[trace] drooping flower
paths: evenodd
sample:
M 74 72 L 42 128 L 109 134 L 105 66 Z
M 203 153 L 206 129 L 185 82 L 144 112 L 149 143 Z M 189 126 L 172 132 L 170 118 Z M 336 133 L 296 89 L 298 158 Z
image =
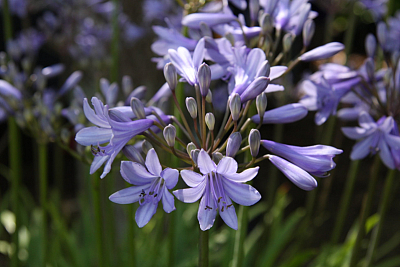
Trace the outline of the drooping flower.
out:
M 129 204 L 139 202 L 139 207 L 136 212 L 135 219 L 139 228 L 144 227 L 150 220 L 155 213 L 160 200 L 162 201 L 164 212 L 169 213 L 175 210 L 174 199 L 173 195 L 167 190 L 171 190 L 176 184 L 178 180 L 179 174 L 178 170 L 169 168 L 163 170 L 156 152 L 153 147 L 147 154 L 145 166 L 137 162 L 125 161 L 121 161 L 121 175 L 126 181 L 134 186 L 123 189 L 111 195 L 109 199 L 113 202 L 120 204 Z
M 173 192 L 178 199 L 186 203 L 192 203 L 201 198 L 198 213 L 198 218 L 201 230 L 205 231 L 209 229 L 213 226 L 218 209 L 221 217 L 228 226 L 234 229 L 238 228 L 237 216 L 232 201 L 242 205 L 249 206 L 254 204 L 260 200 L 261 196 L 257 190 L 251 186 L 243 183 L 252 180 L 258 173 L 259 167 L 251 168 L 246 170 L 241 173 L 236 173 L 238 168 L 238 164 L 233 158 L 227 157 L 222 158 L 217 166 L 211 159 L 205 150 L 201 150 L 197 159 L 197 164 L 200 170 L 201 174 L 188 170 L 181 171 L 181 175 L 186 184 L 192 188 L 177 190 Z

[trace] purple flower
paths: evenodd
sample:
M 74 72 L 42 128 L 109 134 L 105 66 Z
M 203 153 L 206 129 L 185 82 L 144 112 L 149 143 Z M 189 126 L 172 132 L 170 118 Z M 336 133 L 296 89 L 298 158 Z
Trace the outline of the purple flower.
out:
M 368 113 L 362 112 L 359 117 L 359 123 L 361 127 L 342 127 L 342 131 L 348 138 L 360 141 L 354 145 L 350 157 L 353 160 L 358 160 L 364 158 L 369 154 L 374 154 L 378 152 L 383 162 L 388 168 L 392 169 L 396 168 L 395 162 L 391 152 L 391 150 L 395 150 L 400 149 L 400 136 L 393 134 L 392 135 L 395 124 L 392 117 L 382 117 L 376 123 Z
M 261 196 L 257 190 L 251 186 L 243 183 L 252 180 L 258 173 L 258 167 L 248 169 L 239 174 L 237 173 L 238 164 L 233 158 L 227 157 L 222 158 L 217 166 L 210 158 L 206 151 L 201 150 L 198 156 L 197 163 L 200 170 L 201 174 L 188 170 L 181 171 L 181 175 L 186 184 L 192 188 L 177 190 L 173 192 L 178 199 L 186 203 L 192 203 L 201 198 L 198 213 L 198 218 L 201 230 L 205 231 L 209 229 L 213 226 L 218 209 L 221 217 L 228 226 L 234 229 L 238 228 L 237 216 L 232 201 L 242 205 L 249 206 L 254 204 L 260 200 Z
M 215 26 L 219 24 L 223 24 L 231 22 L 237 19 L 233 14 L 215 13 L 195 13 L 185 16 L 182 20 L 182 25 L 186 26 L 190 28 L 200 29 L 200 23 L 204 23 L 211 27 Z
M 178 180 L 179 174 L 178 170 L 169 168 L 163 170 L 156 152 L 153 148 L 148 152 L 145 163 L 145 166 L 139 163 L 127 161 L 121 161 L 121 174 L 125 181 L 135 186 L 123 189 L 111 195 L 109 199 L 113 202 L 120 204 L 129 204 L 139 202 L 139 207 L 136 212 L 135 219 L 139 228 L 141 228 L 145 226 L 156 212 L 159 201 L 162 201 L 164 211 L 169 213 L 175 210 L 174 201 L 174 196 L 167 190 L 174 188 Z
M 299 57 L 300 60 L 305 61 L 311 61 L 325 59 L 330 57 L 336 54 L 342 50 L 344 49 L 344 45 L 340 43 L 336 42 L 333 42 L 326 44 L 313 49 L 305 53 Z
M 343 152 L 343 151 L 330 146 L 321 145 L 317 145 L 305 147 L 301 147 L 282 144 L 278 143 L 268 140 L 261 140 L 261 145 L 271 152 L 275 154 L 288 160 L 297 166 L 314 175 L 320 177 L 326 176 L 326 173 L 333 169 L 336 165 L 333 159 L 334 156 Z
M 299 120 L 305 117 L 308 113 L 307 109 L 304 105 L 297 103 L 293 104 L 288 104 L 265 112 L 263 118 L 263 124 L 267 124 L 271 123 L 272 124 L 291 123 Z M 251 118 L 254 123 L 260 123 L 260 115 L 255 115 Z

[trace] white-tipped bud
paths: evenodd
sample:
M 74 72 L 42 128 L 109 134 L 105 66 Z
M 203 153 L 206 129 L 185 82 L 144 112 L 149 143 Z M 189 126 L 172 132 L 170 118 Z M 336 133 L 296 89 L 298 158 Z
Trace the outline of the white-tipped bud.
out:
M 188 111 L 190 115 L 193 119 L 197 118 L 197 104 L 196 100 L 192 97 L 187 97 L 185 103 L 186 101 L 186 106 Z
M 365 40 L 365 47 L 366 53 L 368 57 L 374 57 L 376 48 L 376 39 L 374 35 L 370 33 L 371 34 L 368 34 Z
M 167 143 L 170 147 L 174 147 L 175 143 L 176 132 L 176 128 L 172 125 L 170 124 L 164 128 L 163 133 L 165 139 Z
M 200 65 L 197 75 L 199 84 L 200 90 L 202 96 L 206 97 L 210 86 L 211 80 L 211 70 L 209 66 L 205 63 L 204 63 Z
M 236 121 L 240 118 L 239 117 L 241 109 L 241 100 L 239 94 L 235 93 L 232 93 L 229 100 L 229 107 L 231 112 L 232 118 L 235 122 Z
M 256 157 L 258 155 L 260 146 L 261 137 L 260 132 L 256 129 L 252 129 L 250 132 L 248 139 L 250 150 L 252 157 Z
M 177 85 L 177 74 L 176 69 L 172 63 L 170 62 L 171 63 L 167 63 L 164 67 L 164 75 L 167 82 L 171 90 L 175 90 L 175 89 Z
M 134 162 L 141 163 L 139 164 L 145 165 L 145 162 L 139 150 L 138 150 L 132 145 L 126 145 L 128 146 L 124 146 L 124 147 L 122 150 L 123 154 L 130 160 Z
M 192 142 L 191 142 L 187 145 L 186 149 L 189 156 L 191 157 L 191 151 L 195 150 L 197 148 L 195 144 Z
M 200 151 L 199 149 L 195 149 L 191 151 L 191 158 L 197 167 L 197 164 L 198 166 L 197 162 Z
M 150 142 L 149 142 L 146 140 L 145 139 L 142 143 L 142 150 L 147 156 L 148 151 L 152 149 L 153 147 Z
M 205 99 L 207 103 L 211 104 L 212 102 L 212 93 L 210 89 L 209 88 L 207 95 Z
M 127 75 L 125 75 L 124 77 L 123 75 L 122 82 L 122 89 L 124 93 L 126 96 L 130 94 L 133 90 L 133 85 L 131 77 Z
M 218 164 L 220 160 L 224 157 L 222 153 L 218 152 L 214 152 L 213 154 L 212 152 L 212 160 L 216 163 L 214 164 Z
M 239 149 L 242 141 L 242 137 L 240 133 L 238 132 L 236 132 L 230 135 L 227 143 L 226 152 L 226 156 L 234 158 Z
M 130 105 L 133 112 L 138 119 L 145 119 L 146 117 L 144 109 L 144 105 L 143 104 L 138 98 L 132 97 L 131 100 Z
M 294 38 L 294 35 L 290 33 L 286 33 L 283 38 L 283 51 L 286 53 L 290 51 Z
M 302 35 L 303 33 L 303 45 L 306 47 L 308 47 L 314 34 L 315 30 L 315 24 L 313 20 L 312 19 L 308 19 L 304 24 L 303 30 Z
M 205 116 L 205 121 L 207 126 L 210 131 L 213 131 L 214 130 L 215 122 L 215 118 L 213 113 L 207 113 Z
M 257 112 L 260 117 L 261 121 L 262 120 L 267 106 L 267 96 L 265 92 L 264 92 L 257 96 L 256 100 L 256 104 Z

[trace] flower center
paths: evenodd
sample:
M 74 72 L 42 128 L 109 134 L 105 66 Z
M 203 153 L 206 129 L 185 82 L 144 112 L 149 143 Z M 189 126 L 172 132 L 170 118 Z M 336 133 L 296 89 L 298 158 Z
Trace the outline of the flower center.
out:
M 142 191 L 139 195 L 140 199 L 139 200 L 139 204 L 142 205 L 148 203 L 158 203 L 162 196 L 162 191 L 165 183 L 163 179 L 161 177 L 157 177 L 159 178 L 154 179 L 150 187 L 146 190 L 142 190 Z

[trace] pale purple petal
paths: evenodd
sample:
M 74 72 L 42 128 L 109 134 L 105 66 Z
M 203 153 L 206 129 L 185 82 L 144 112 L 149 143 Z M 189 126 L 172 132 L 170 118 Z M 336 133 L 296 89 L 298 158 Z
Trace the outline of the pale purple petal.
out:
M 192 188 L 182 189 L 173 191 L 173 193 L 177 199 L 178 199 L 183 202 L 188 203 L 192 203 L 197 201 L 203 194 L 205 190 L 206 184 L 207 184 L 206 181 L 204 181 L 197 186 Z
M 248 206 L 250 206 L 258 202 L 261 198 L 261 196 L 259 192 L 253 187 L 247 184 L 243 184 L 234 182 L 228 179 L 222 179 L 223 186 L 226 193 L 233 201 L 241 205 Z
M 255 177 L 256 177 L 258 173 L 259 167 L 253 167 L 255 168 L 251 168 L 247 169 L 240 173 L 227 173 L 223 174 L 224 177 L 235 182 L 246 182 L 251 180 Z
M 396 149 L 400 149 L 400 136 L 396 136 L 391 134 L 385 134 L 384 136 L 387 143 L 390 147 Z
M 164 187 L 164 191 L 163 193 L 162 200 L 163 208 L 166 213 L 169 213 L 175 210 L 174 202 L 174 198 L 172 194 L 168 191 L 166 187 Z
M 197 186 L 205 180 L 204 176 L 198 173 L 194 172 L 190 170 L 182 170 L 180 173 L 182 178 L 187 185 L 191 187 L 195 187 Z
M 266 93 L 276 92 L 280 91 L 284 91 L 285 87 L 284 89 L 284 86 L 275 84 L 269 84 L 265 90 L 263 91 Z
M 149 150 L 147 154 L 145 164 L 150 173 L 154 174 L 156 176 L 160 177 L 161 171 L 162 171 L 162 167 L 158 158 L 156 151 L 153 148 Z
M 207 152 L 202 149 L 199 154 L 197 161 L 197 164 L 199 168 L 201 173 L 206 174 L 211 173 L 209 172 L 215 171 L 216 167 L 215 163 L 213 162 Z
M 355 140 L 363 138 L 370 134 L 371 133 L 364 128 L 356 127 L 342 127 L 341 129 L 344 135 L 349 138 Z
M 125 180 L 126 181 L 131 184 L 138 185 L 150 184 L 157 176 L 155 176 L 147 171 L 145 167 L 139 163 L 127 161 L 122 161 L 121 164 L 121 169 L 120 171 L 122 176 Z
M 350 156 L 351 160 L 357 160 L 365 158 L 370 152 L 373 147 L 372 145 L 373 141 L 376 137 L 376 134 L 373 134 L 360 141 L 354 145 Z
M 198 219 L 200 226 L 201 230 L 204 231 L 210 229 L 213 225 L 217 212 L 217 205 L 216 205 L 214 197 L 213 197 L 210 189 L 209 189 L 205 191 L 207 191 L 201 199 L 198 211 Z
M 230 197 L 225 197 L 225 201 L 227 202 L 221 205 L 225 205 L 223 212 L 220 205 L 219 209 L 219 213 L 224 222 L 230 227 L 235 230 L 239 229 L 238 228 L 238 223 L 237 216 L 235 211 L 235 207 L 233 206 L 231 200 L 228 198 Z
M 93 109 L 89 106 L 88 101 L 86 98 L 84 99 L 83 110 L 85 115 L 88 120 L 92 123 L 100 127 L 107 128 L 111 128 L 108 122 L 105 117 L 106 116 L 100 116 L 100 114 L 98 113 L 96 114 Z M 97 111 L 101 113 L 101 115 L 103 111 L 101 107 L 100 110 L 98 105 L 95 106 L 94 104 L 95 110 L 97 106 Z M 92 103 L 97 103 L 97 97 L 95 101 L 92 97 Z
M 146 189 L 150 186 L 148 183 L 147 185 L 135 186 L 129 187 L 118 191 L 112 194 L 109 198 L 112 202 L 119 204 L 130 204 L 139 201 L 141 192 Z
M 139 228 L 141 228 L 145 226 L 150 220 L 157 210 L 158 202 L 155 203 L 151 202 L 140 206 L 139 207 L 136 212 L 135 217 L 135 219 Z
M 84 146 L 103 144 L 109 142 L 112 136 L 112 130 L 108 128 L 101 128 L 94 126 L 92 127 L 87 127 L 82 129 L 76 134 L 75 138 L 76 142 Z
M 340 43 L 336 42 L 333 42 L 326 44 L 311 50 L 305 53 L 298 58 L 303 61 L 311 61 L 329 58 L 344 49 L 344 45 Z
M 387 144 L 383 138 L 381 138 L 379 142 L 379 150 L 380 150 L 379 154 L 381 159 L 386 166 L 391 169 L 395 169 L 395 164 L 391 153 Z
M 90 167 L 90 174 L 92 174 L 98 170 L 98 169 L 111 157 L 107 155 L 105 156 L 95 156 Z
M 240 96 L 242 103 L 245 103 L 246 101 L 254 99 L 266 89 L 269 83 L 270 79 L 267 77 L 258 77 L 252 82 L 250 84 L 244 91 Z
M 179 175 L 179 171 L 175 169 L 167 168 L 161 172 L 160 176 L 165 180 L 166 186 L 168 189 L 172 189 L 177 184 Z
M 270 68 L 270 73 L 269 77 L 271 81 L 278 78 L 284 74 L 286 72 L 287 68 L 286 66 L 274 66 Z
M 230 157 L 223 157 L 218 164 L 216 172 L 220 174 L 225 174 L 227 173 L 232 174 L 236 174 L 238 167 L 237 161 Z
M 202 22 L 206 24 L 210 27 L 220 24 L 228 23 L 237 19 L 234 15 L 230 14 L 216 13 L 193 13 L 183 17 L 182 21 L 182 25 L 186 26 L 190 28 L 200 29 L 200 25 Z
M 269 123 L 278 124 L 285 123 L 289 123 L 297 121 L 303 118 L 307 115 L 308 111 L 306 107 L 304 105 L 297 103 L 293 104 L 290 104 L 279 107 L 265 112 L 263 122 L 264 124 Z M 259 123 L 260 122 L 260 118 L 257 114 L 251 118 L 255 123 Z
M 205 52 L 204 39 L 202 39 L 204 38 L 200 39 L 196 46 L 196 47 L 193 54 L 193 65 L 194 69 L 198 69 L 201 64 L 202 64 L 204 57 Z

